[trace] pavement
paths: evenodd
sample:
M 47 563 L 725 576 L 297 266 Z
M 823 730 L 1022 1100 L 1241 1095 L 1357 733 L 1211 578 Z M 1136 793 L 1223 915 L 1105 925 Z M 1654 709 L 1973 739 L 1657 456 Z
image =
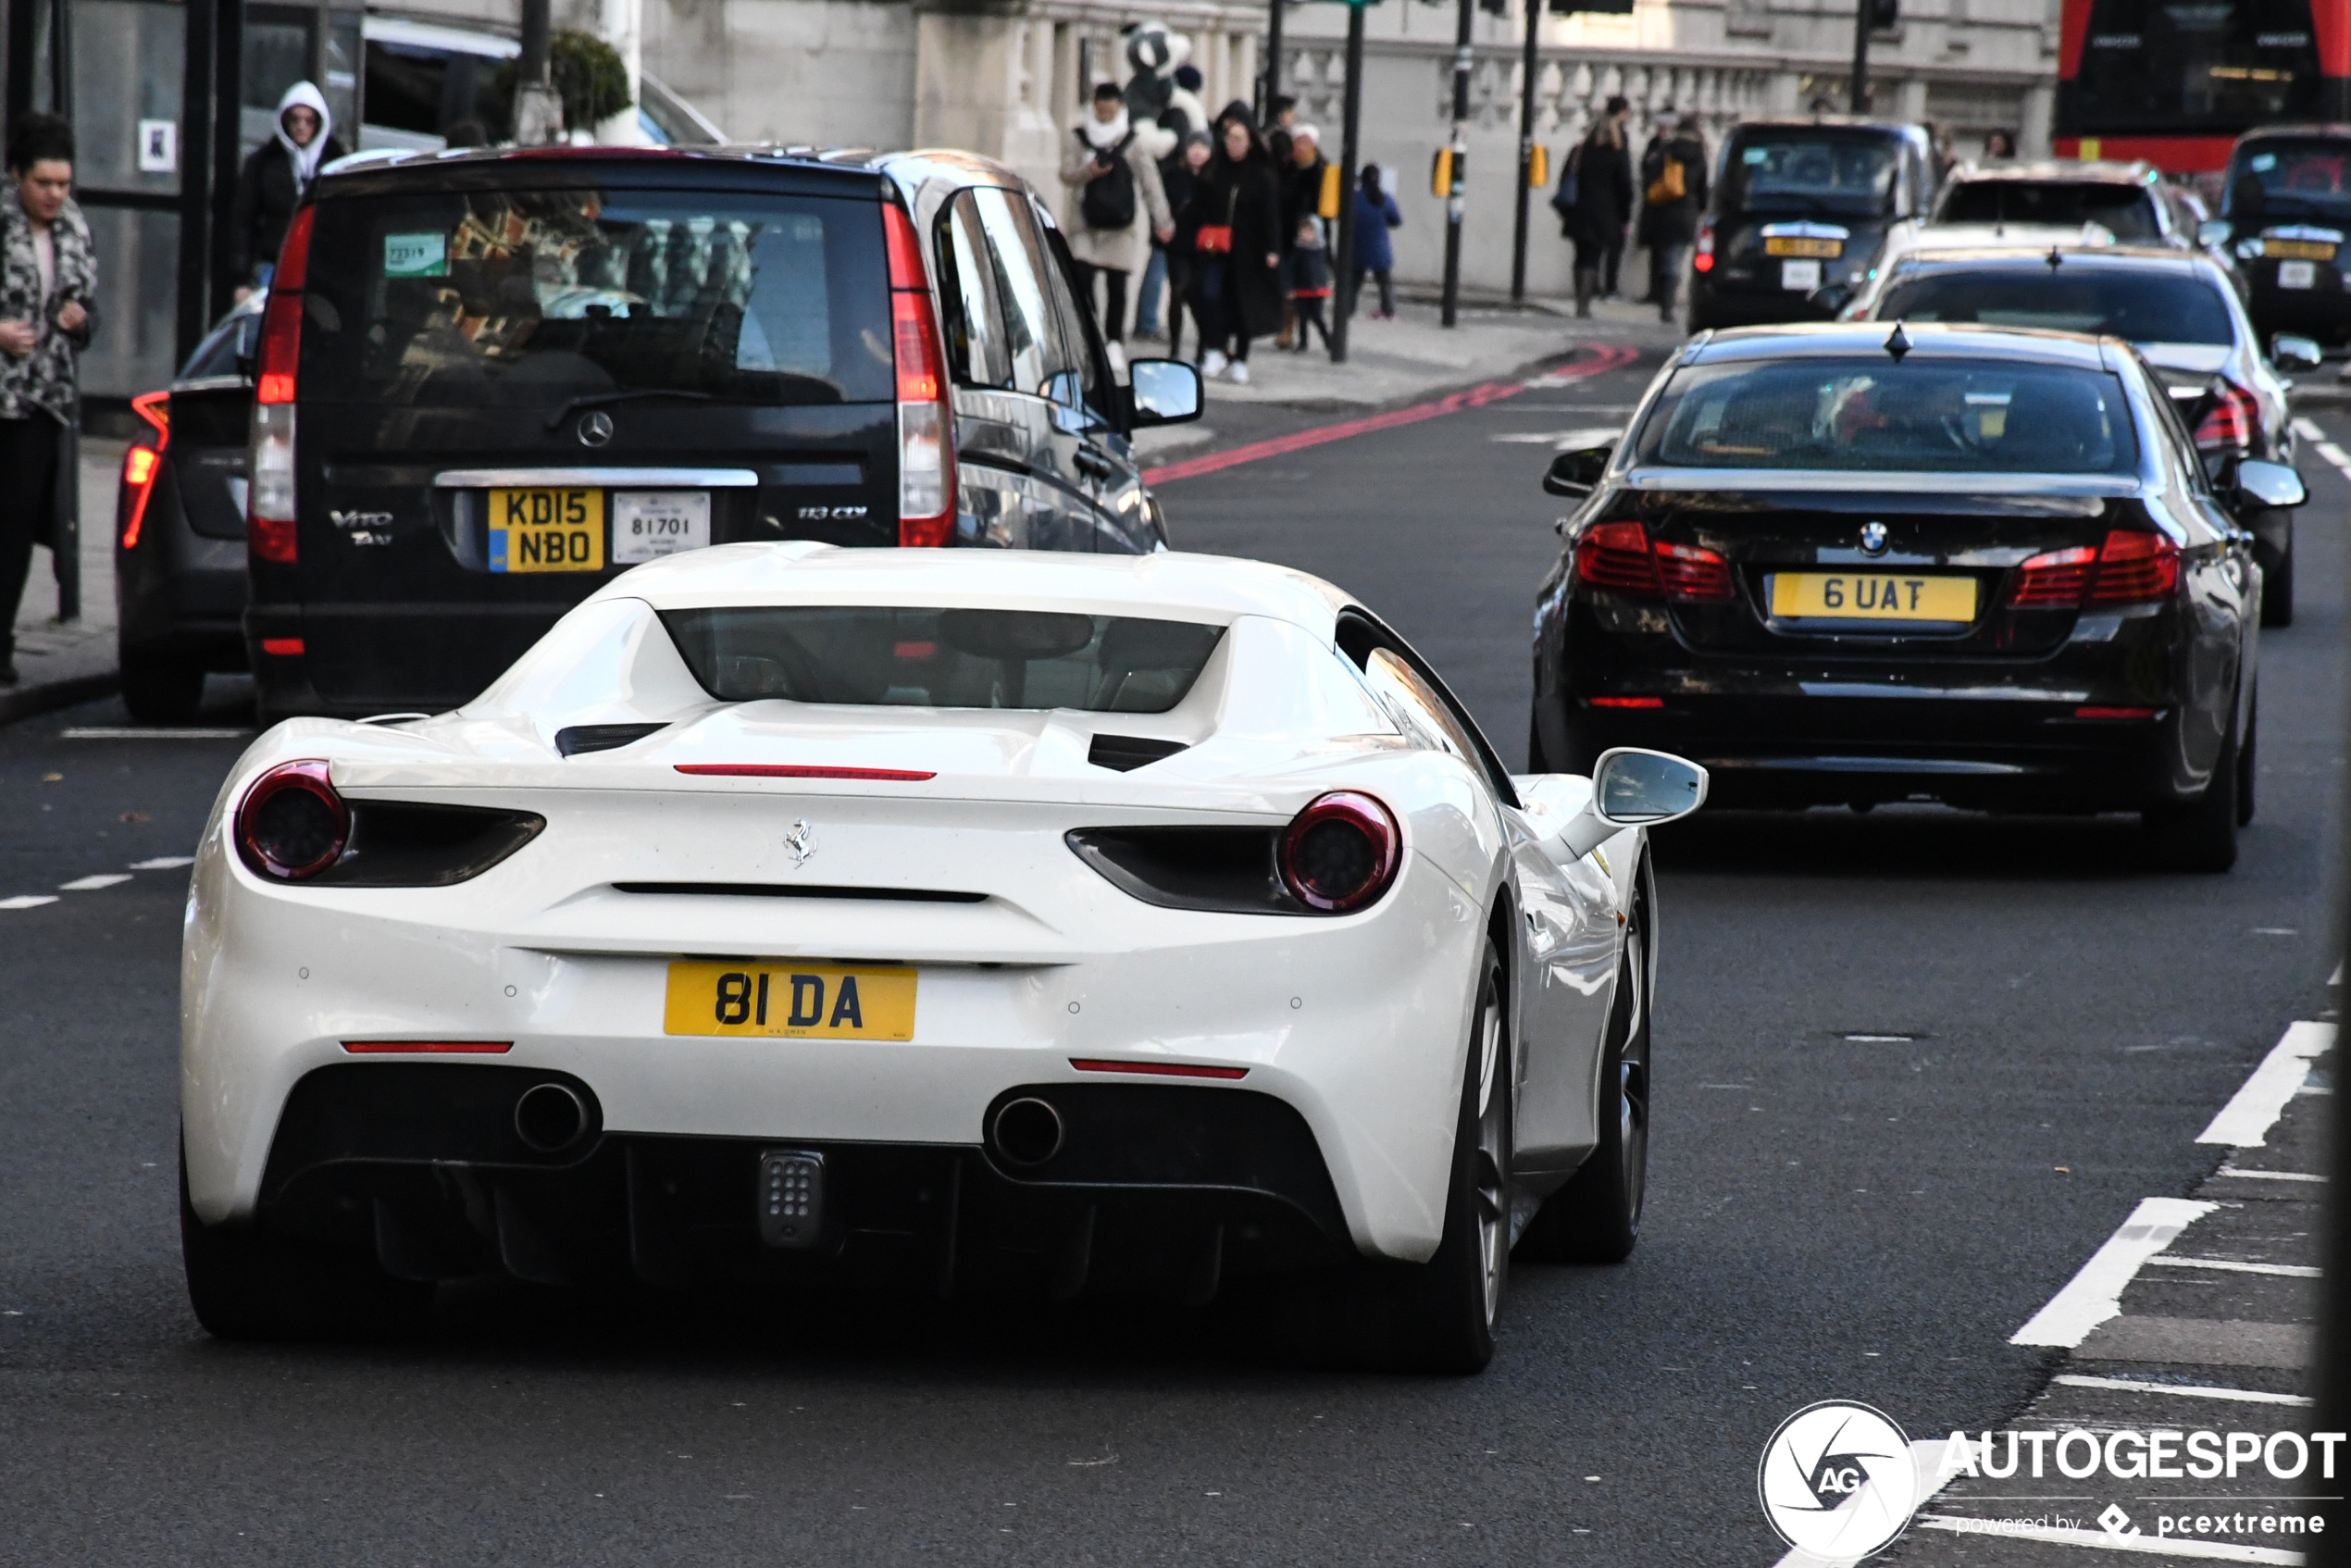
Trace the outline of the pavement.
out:
M 1866 1401 L 1921 1440 L 2016 1429 L 2240 1428 L 2258 1437 L 2307 1420 L 2307 1378 L 2311 1207 L 2326 1194 L 2317 1121 L 2340 1074 L 2308 1026 L 2336 1023 L 2346 627 L 2351 625 L 2351 478 L 2311 464 L 2296 624 L 2263 634 L 2258 812 L 2233 874 L 2195 877 L 2154 869 L 2130 820 L 1985 817 L 1914 805 L 1781 815 L 1708 812 L 1657 835 L 1661 952 L 1649 1200 L 1639 1250 L 1622 1266 L 1513 1265 L 1493 1365 L 1461 1380 L 1358 1375 L 1284 1360 L 1250 1317 L 1088 1301 L 1036 1311 L 906 1301 L 599 1297 L 515 1286 L 446 1290 L 427 1337 L 398 1345 L 233 1346 L 207 1340 L 186 1310 L 175 1232 L 179 942 L 188 855 L 243 740 L 223 702 L 185 731 L 128 735 L 111 698 L 0 728 L 0 1561 L 44 1563 L 879 1563 L 1624 1564 L 1769 1568 L 1785 1556 L 1757 1504 L 1758 1461 L 1778 1424 L 1817 1400 Z M 1163 482 L 1180 544 L 1287 563 L 1343 583 L 1430 655 L 1511 764 L 1524 758 L 1529 606 L 1560 546 L 1538 480 L 1552 433 L 1611 417 L 1654 375 L 1654 354 L 1586 374 L 1521 374 L 1512 394 Z M 1956 1476 L 1892 1553 L 1894 1563 L 2099 1568 L 2118 1551 L 2283 1563 L 2258 1524 L 2319 1479 L 2256 1486 L 2250 1468 L 2215 1487 Z M 2014 1519 L 2029 1511 L 2087 1525 L 2056 1540 L 1959 1531 L 1937 1518 Z M 2183 1509 L 2256 1519 L 2254 1533 L 2173 1539 Z M 2351 442 L 2351 416 L 2316 412 L 2325 439 Z M 2108 1505 L 2142 1533 L 2109 1545 Z
M 37 546 L 26 589 L 14 615 L 15 659 L 21 678 L 15 688 L 0 687 L 0 724 L 112 691 L 118 678 L 112 536 L 118 477 L 127 442 L 83 437 L 81 445 L 81 615 L 73 622 L 60 622 L 52 552 Z

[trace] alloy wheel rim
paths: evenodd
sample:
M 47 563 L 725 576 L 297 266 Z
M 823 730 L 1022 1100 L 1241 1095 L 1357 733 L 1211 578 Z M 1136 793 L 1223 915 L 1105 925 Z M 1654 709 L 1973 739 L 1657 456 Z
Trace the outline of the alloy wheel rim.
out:
M 1648 1117 L 1648 1019 L 1647 1012 L 1646 953 L 1642 925 L 1635 923 L 1626 944 L 1627 1027 L 1620 1053 L 1619 1139 L 1623 1161 L 1628 1219 L 1637 1224 L 1645 1197 L 1646 1154 Z
M 1490 1000 L 1480 1013 L 1478 1128 L 1474 1180 L 1479 1253 L 1485 1320 L 1490 1326 L 1497 1314 L 1509 1241 L 1503 1149 L 1508 1097 L 1499 1082 L 1502 1030 L 1499 1006 Z

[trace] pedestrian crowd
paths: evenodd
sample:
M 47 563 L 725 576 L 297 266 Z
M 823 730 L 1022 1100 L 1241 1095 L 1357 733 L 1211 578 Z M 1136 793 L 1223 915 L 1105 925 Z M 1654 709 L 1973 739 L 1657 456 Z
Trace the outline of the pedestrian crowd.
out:
M 1708 153 L 1695 116 L 1678 117 L 1668 107 L 1658 116 L 1636 174 L 1627 147 L 1626 126 L 1632 109 L 1624 96 L 1613 96 L 1566 160 L 1551 203 L 1561 218 L 1563 236 L 1573 243 L 1576 315 L 1588 318 L 1594 298 L 1621 299 L 1620 266 L 1629 235 L 1647 250 L 1649 259 L 1649 301 L 1666 322 L 1676 320 L 1678 285 L 1708 198 Z

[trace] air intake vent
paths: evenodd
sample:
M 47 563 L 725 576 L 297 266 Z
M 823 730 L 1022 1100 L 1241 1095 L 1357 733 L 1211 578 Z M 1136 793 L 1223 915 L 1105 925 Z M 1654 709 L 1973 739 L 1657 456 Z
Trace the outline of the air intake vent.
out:
M 1188 743 L 1163 739 L 1098 734 L 1092 739 L 1088 759 L 1091 765 L 1123 772 L 1137 769 L 1188 749 Z
M 666 727 L 665 722 L 576 726 L 560 729 L 555 736 L 556 750 L 565 756 L 612 750 L 627 746 Z

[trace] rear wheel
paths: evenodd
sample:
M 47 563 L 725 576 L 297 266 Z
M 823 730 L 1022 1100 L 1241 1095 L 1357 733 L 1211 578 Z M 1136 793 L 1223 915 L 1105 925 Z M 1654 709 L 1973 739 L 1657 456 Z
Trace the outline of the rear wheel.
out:
M 2266 628 L 2283 628 L 2293 623 L 2295 585 L 2295 559 L 2292 526 L 2289 513 L 2283 546 L 2277 546 L 2257 537 L 2255 555 L 2264 573 L 2260 604 L 2260 624 Z
M 2249 825 L 2255 816 L 2258 734 L 2258 691 L 2248 708 L 2245 735 L 2238 750 L 2236 767 L 2236 819 L 2239 827 Z
M 417 1326 L 431 1302 L 432 1286 L 391 1279 L 375 1267 L 372 1258 L 271 1236 L 258 1228 L 206 1226 L 196 1216 L 189 1197 L 183 1154 L 180 1188 L 183 1265 L 191 1303 L 200 1323 L 213 1337 L 230 1339 L 260 1339 L 383 1337 Z
M 125 705 L 134 718 L 145 723 L 183 723 L 196 716 L 201 708 L 205 671 L 199 662 L 168 646 L 121 649 L 119 653 L 121 692 Z
M 1629 1257 L 1636 1243 L 1644 1204 L 1650 1104 L 1650 995 L 1647 977 L 1646 902 L 1637 900 L 1629 920 L 1600 1075 L 1604 1098 L 1599 1109 L 1599 1142 L 1568 1184 L 1548 1199 L 1528 1227 L 1521 1245 L 1531 1258 L 1565 1262 L 1614 1263 Z M 1605 1095 L 1613 1087 L 1613 1103 Z
M 2223 873 L 2232 868 L 2237 857 L 2237 829 L 2241 820 L 2238 796 L 2240 743 L 2233 728 L 2203 795 L 2194 802 L 2149 808 L 2142 814 L 2143 828 L 2152 837 L 2158 856 L 2171 869 L 2202 873 Z

